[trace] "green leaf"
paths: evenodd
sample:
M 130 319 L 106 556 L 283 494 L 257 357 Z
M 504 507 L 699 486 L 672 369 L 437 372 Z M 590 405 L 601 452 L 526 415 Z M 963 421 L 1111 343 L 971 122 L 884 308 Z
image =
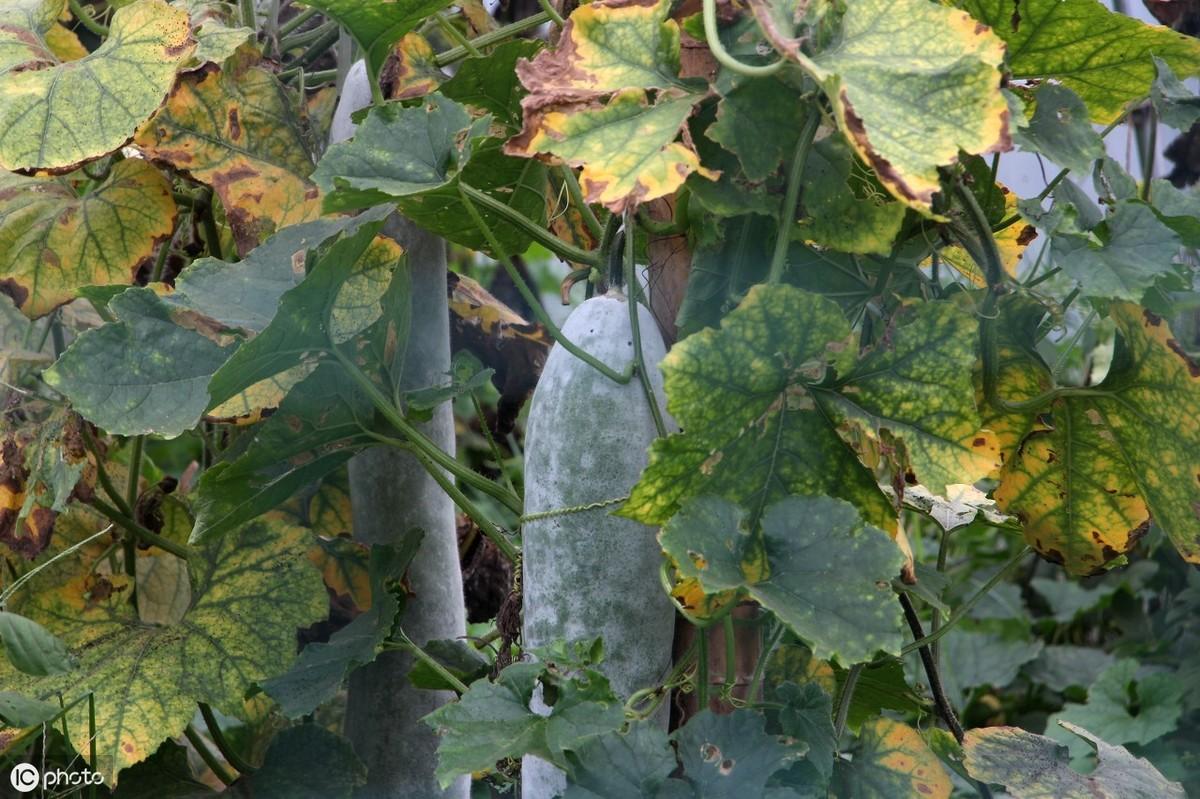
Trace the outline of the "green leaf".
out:
M 498 760 L 532 753 L 565 767 L 565 751 L 578 749 L 590 738 L 618 729 L 625 721 L 621 703 L 613 695 L 606 679 L 597 672 L 589 670 L 572 679 L 553 679 L 544 666 L 536 663 L 519 663 L 503 669 L 493 683 L 485 679 L 477 680 L 459 700 L 446 705 L 427 716 L 424 720 L 439 733 L 437 780 L 445 788 L 457 775 L 492 769 Z M 547 717 L 530 711 L 530 701 L 539 680 L 556 685 L 556 699 Z
M 313 178 L 325 193 L 324 205 L 327 212 L 353 210 L 443 187 L 449 183 L 470 158 L 472 138 L 486 130 L 487 120 L 474 121 L 461 105 L 438 95 L 430 95 L 419 106 L 407 108 L 396 102 L 372 107 L 357 128 L 352 139 L 331 146 L 319 163 Z
M 90 765 L 113 786 L 121 769 L 145 759 L 167 738 L 179 735 L 195 713 L 197 700 L 207 702 L 229 716 L 245 717 L 244 697 L 254 683 L 286 671 L 294 659 L 296 630 L 326 617 L 327 601 L 323 583 L 306 558 L 311 536 L 305 530 L 274 520 L 253 523 L 216 541 L 197 547 L 191 566 L 192 601 L 180 623 L 166 626 L 142 624 L 130 603 L 127 577 L 88 574 L 88 566 L 98 553 L 85 551 L 57 562 L 43 571 L 12 600 L 13 610 L 42 623 L 63 640 L 80 667 L 65 675 L 35 678 L 18 675 L 0 664 L 0 681 L 22 693 L 43 700 L 61 693 L 65 703 L 95 692 L 97 761 Z M 66 714 L 73 748 L 88 757 L 88 706 L 85 700 Z
M 1105 156 L 1104 147 L 1099 135 L 1090 124 L 1087 107 L 1073 91 L 1061 85 L 1045 84 L 1035 92 L 1036 109 L 1028 126 L 1014 132 L 1014 141 L 1024 149 L 1044 155 L 1056 164 L 1081 174 L 1090 172 L 1093 162 Z
M 609 94 L 626 89 L 664 89 L 683 85 L 679 77 L 679 25 L 670 17 L 671 3 L 667 0 L 632 0 L 628 2 L 580 5 L 564 25 L 557 48 L 539 53 L 534 59 L 517 63 L 517 73 L 523 85 L 535 95 L 563 99 Z
M 1069 623 L 1081 614 L 1091 610 L 1102 604 L 1107 605 L 1110 598 L 1120 587 L 1115 584 L 1104 584 L 1087 589 L 1074 580 L 1036 577 L 1029 582 L 1036 593 L 1045 599 L 1051 608 L 1054 620 L 1060 623 Z
M 585 104 L 565 110 L 551 110 L 528 105 L 523 131 L 507 143 L 505 150 L 508 154 L 529 157 L 545 153 L 553 154 L 572 166 L 584 166 L 580 179 L 586 201 L 601 203 L 617 214 L 631 203 L 642 202 L 671 194 L 693 173 L 712 178 L 718 175 L 703 167 L 693 149 L 686 144 L 675 141 L 699 98 L 690 94 L 679 96 L 664 95 L 651 104 L 644 89 L 629 89 L 614 94 L 605 105 Z
M 219 795 L 195 777 L 188 761 L 188 749 L 172 740 L 164 742 L 150 758 L 137 764 L 122 772 L 120 785 L 113 793 L 113 799 L 211 799 Z
M 606 799 L 610 797 L 655 797 L 659 789 L 677 767 L 676 759 L 665 732 L 650 722 L 634 723 L 626 733 L 614 731 L 590 738 L 575 750 L 566 753 L 568 788 L 562 799 Z
M 899 474 L 914 473 L 916 480 L 941 493 L 946 484 L 971 483 L 990 472 L 997 460 L 995 440 L 988 431 L 980 431 L 969 374 L 974 362 L 975 321 L 947 303 L 927 303 L 851 368 L 856 342 L 839 308 L 831 301 L 789 286 L 759 286 L 753 287 L 739 307 L 725 318 L 720 330 L 704 330 L 675 345 L 662 364 L 669 410 L 685 432 L 654 441 L 648 466 L 621 513 L 648 524 L 662 525 L 687 497 L 710 493 L 745 505 L 757 516 L 763 505 L 788 494 L 832 495 L 854 503 L 867 522 L 890 532 L 895 530 L 894 513 L 871 473 L 860 464 L 844 435 L 871 457 L 882 442 L 893 454 Z
M 390 51 L 391 46 L 429 17 L 449 5 L 448 0 L 305 0 L 305 5 L 318 9 L 324 14 L 334 19 L 352 36 L 363 50 L 371 80 L 377 79 Z
M 107 179 L 81 196 L 66 179 L 26 178 L 0 171 L 0 292 L 8 294 L 27 317 L 38 318 L 75 298 L 80 287 L 90 285 L 130 285 L 140 269 L 151 261 L 158 246 L 173 230 L 177 212 L 169 183 L 155 167 L 139 159 L 128 159 L 114 164 Z
M 951 701 L 957 704 L 975 689 L 986 686 L 1002 689 L 1011 684 L 1023 665 L 1035 659 L 1043 649 L 1041 640 L 1026 640 L 989 632 L 964 629 L 960 627 L 945 637 L 940 644 L 942 656 L 953 667 L 942 674 L 943 681 Z
M 1087 647 L 1068 645 L 1051 645 L 1044 648 L 1038 658 L 1024 667 L 1031 680 L 1043 684 L 1051 690 L 1061 692 L 1073 687 L 1085 688 L 1096 680 L 1100 673 L 1113 663 L 1114 658 L 1103 650 Z
M 902 552 L 883 531 L 863 523 L 851 505 L 829 497 L 790 497 L 767 507 L 762 516 L 761 537 L 745 529 L 746 512 L 716 496 L 690 499 L 663 529 L 659 540 L 683 576 L 698 579 L 707 593 L 744 587 L 750 596 L 775 614 L 811 646 L 817 658 L 836 656 L 850 663 L 869 660 L 879 649 L 897 655 L 902 642 L 900 612 L 889 583 L 905 563 Z
M 217 0 L 172 0 L 173 4 L 184 8 L 188 11 L 192 33 L 197 43 L 193 61 L 198 67 L 210 62 L 222 65 L 241 46 L 255 37 L 255 30 L 235 24 L 235 7 Z
M 1123 747 L 1111 745 L 1080 727 L 1066 723 L 1065 729 L 1083 740 L 1096 751 L 1100 763 L 1092 773 L 1084 775 L 1071 769 L 1067 748 L 1051 739 L 1013 727 L 994 727 L 969 730 L 964 743 L 965 765 L 971 776 L 984 782 L 1004 785 L 1015 799 L 1035 799 L 1052 796 L 1058 799 L 1184 799 L 1183 786 L 1168 781 L 1147 761 L 1133 756 Z
M 35 676 L 45 676 L 69 673 L 75 667 L 63 642 L 35 621 L 10 612 L 0 611 L 0 642 L 8 659 L 15 668 L 24 673 Z
M 40 725 L 57 717 L 60 713 L 60 709 L 57 704 L 31 699 L 14 692 L 6 691 L 0 691 L 0 719 L 13 727 L 31 727 Z
M 503 43 L 482 58 L 470 58 L 461 63 L 454 75 L 440 87 L 440 92 L 447 98 L 490 114 L 513 129 L 520 128 L 521 111 L 520 102 L 524 92 L 516 77 L 519 60 L 532 58 L 543 47 L 539 41 L 518 39 Z
M 195 330 L 182 326 L 172 310 L 148 288 L 132 288 L 113 299 L 108 306 L 118 321 L 83 333 L 43 376 L 47 383 L 66 396 L 81 415 L 109 432 L 120 435 L 155 434 L 173 438 L 194 426 L 209 403 L 208 381 L 229 356 L 231 352 Z
M 167 165 L 211 188 L 223 207 L 239 256 L 243 257 L 272 234 L 285 227 L 317 219 L 321 208 L 318 189 L 307 179 L 314 167 L 294 104 L 276 75 L 247 56 L 231 59 L 220 69 L 205 69 L 185 74 L 175 85 L 164 107 L 138 129 L 133 143 L 148 159 Z
M 1153 209 L 1163 223 L 1180 237 L 1183 246 L 1191 248 L 1200 247 L 1200 199 L 1194 191 L 1177 189 L 1169 180 L 1155 179 L 1151 181 L 1151 194 Z
M 281 296 L 276 316 L 258 335 L 241 346 L 213 376 L 209 386 L 211 397 L 210 407 L 217 406 L 260 381 L 312 360 L 315 356 L 370 326 L 382 312 L 380 301 L 388 283 L 373 277 L 383 270 L 394 267 L 403 254 L 393 239 L 375 236 L 383 224 L 381 220 L 362 225 L 351 235 L 342 238 L 331 245 L 301 283 Z
M 366 784 L 367 771 L 346 739 L 316 724 L 309 723 L 285 729 L 275 735 L 260 768 L 237 783 L 244 791 L 234 793 L 261 799 L 350 799 L 356 787 Z
M 1086 751 L 1085 745 L 1055 725 L 1059 722 L 1068 722 L 1094 730 L 1096 735 L 1113 744 L 1146 744 L 1175 730 L 1183 709 L 1181 701 L 1186 689 L 1173 674 L 1160 672 L 1138 677 L 1139 665 L 1134 659 L 1121 659 L 1106 669 L 1089 688 L 1086 704 L 1068 703 L 1047 721 L 1047 735 L 1061 742 L 1069 744 L 1073 754 L 1078 755 Z
M 841 252 L 888 255 L 904 220 L 907 206 L 893 200 L 880 186 L 874 176 L 854 155 L 848 143 L 840 137 L 829 137 L 815 144 L 805 165 L 803 202 L 805 214 L 794 235 L 823 247 Z M 804 268 L 790 260 L 794 273 Z
M 673 734 L 685 778 L 692 786 L 697 799 L 743 799 L 747 797 L 764 795 L 767 783 L 773 775 L 803 756 L 803 749 L 791 743 L 786 744 L 764 731 L 765 721 L 762 715 L 747 709 L 738 709 L 729 714 L 717 715 L 706 707 Z
M 832 774 L 837 745 L 832 718 L 832 701 L 830 696 L 817 682 L 809 682 L 802 685 L 788 682 L 776 688 L 776 695 L 786 706 L 779 711 L 778 722 L 783 733 L 807 746 L 806 760 L 823 780 L 828 781 Z
M 774 43 L 794 58 L 820 82 L 833 105 L 839 128 L 893 196 L 929 215 L 933 196 L 941 189 L 937 168 L 954 163 L 960 150 L 975 154 L 1007 150 L 1010 146 L 1007 103 L 1000 92 L 1000 66 L 1004 56 L 1003 44 L 993 33 L 962 12 L 923 0 L 861 0 L 847 5 L 839 39 L 809 61 L 794 40 Z
M 1156 73 L 1151 92 L 1151 97 L 1159 121 L 1181 131 L 1187 131 L 1196 121 L 1200 120 L 1200 98 L 1177 78 L 1170 65 L 1157 56 L 1152 56 Z
M 716 84 L 721 96 L 715 121 L 704 134 L 737 156 L 746 177 L 752 181 L 762 181 L 775 172 L 781 163 L 792 155 L 805 115 L 805 107 L 799 102 L 781 102 L 781 97 L 787 97 L 793 90 L 777 78 L 728 79 L 724 77 Z
M 1200 73 L 1200 41 L 1159 26 L 1149 26 L 1122 13 L 1113 12 L 1096 0 L 1024 0 L 1016 7 L 1008 0 L 958 0 L 955 4 L 992 29 L 1007 45 L 1008 63 L 1013 79 L 1021 81 L 1053 78 L 1078 94 L 1086 104 L 1093 121 L 1104 124 L 1114 121 L 1128 102 L 1145 96 L 1156 74 L 1151 55 L 1163 58 L 1180 76 L 1189 77 Z
M 1116 211 L 1095 229 L 1092 236 L 1061 233 L 1054 236 L 1052 243 L 1054 260 L 1072 277 L 1078 281 L 1087 296 L 1137 301 L 1156 279 L 1170 272 L 1181 243 L 1178 237 L 1159 220 L 1152 208 L 1140 202 L 1127 200 L 1118 202 Z
M 132 137 L 137 127 L 158 110 L 175 80 L 176 70 L 194 51 L 186 12 L 168 5 L 164 0 L 139 0 L 115 12 L 109 34 L 98 49 L 78 61 L 0 75 L 0 168 L 10 170 L 46 169 L 63 172 L 120 148 Z
M 919 796 L 931 799 L 949 799 L 952 787 L 949 775 L 917 731 L 905 724 L 888 718 L 880 718 L 863 726 L 859 741 L 861 748 L 846 770 L 852 796 L 863 799 L 891 799 L 902 796 Z
M 379 647 L 390 634 L 399 605 L 387 583 L 402 576 L 423 536 L 418 529 L 410 533 L 405 547 L 373 546 L 370 554 L 371 607 L 329 638 L 328 642 L 314 642 L 307 644 L 289 670 L 262 683 L 263 690 L 279 703 L 280 711 L 289 718 L 296 719 L 314 712 L 319 706 L 333 697 L 350 671 L 374 660 Z

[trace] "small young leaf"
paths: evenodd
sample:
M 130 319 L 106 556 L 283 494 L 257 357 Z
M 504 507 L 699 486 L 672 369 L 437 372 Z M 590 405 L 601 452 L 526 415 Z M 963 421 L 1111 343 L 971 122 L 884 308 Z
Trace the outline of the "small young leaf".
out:
M 1036 109 L 1028 126 L 1015 132 L 1014 139 L 1023 149 L 1042 154 L 1056 164 L 1081 174 L 1091 171 L 1092 163 L 1106 154 L 1098 133 L 1090 125 L 1087 108 L 1075 93 L 1061 85 L 1045 84 L 1036 93 Z
M 0 642 L 9 661 L 21 672 L 38 677 L 63 674 L 71 671 L 74 667 L 65 645 L 44 627 L 31 619 L 10 612 L 0 611 Z

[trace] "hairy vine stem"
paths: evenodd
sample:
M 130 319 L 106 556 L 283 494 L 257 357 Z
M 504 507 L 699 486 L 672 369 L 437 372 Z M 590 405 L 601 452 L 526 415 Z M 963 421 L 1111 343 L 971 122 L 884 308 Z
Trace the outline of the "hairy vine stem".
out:
M 521 20 L 511 23 L 496 30 L 485 33 L 471 40 L 472 46 L 478 50 L 498 43 L 540 26 L 551 19 L 547 12 L 543 11 Z M 469 56 L 470 52 L 464 47 L 460 45 L 435 56 L 434 60 L 435 66 L 442 67 L 463 59 Z
M 508 222 L 564 260 L 596 266 L 602 262 L 597 253 L 582 249 L 562 240 L 531 220 L 523 214 L 489 195 L 460 182 L 460 191 L 465 193 L 474 202 Z
M 482 217 L 474 203 L 472 195 L 473 190 L 460 182 L 459 193 L 472 220 L 488 242 L 497 258 L 536 317 L 556 343 L 562 346 L 569 352 L 615 382 L 622 384 L 628 383 L 632 377 L 632 367 L 623 373 L 617 372 L 570 341 L 562 334 L 561 330 L 548 316 L 540 300 L 527 285 L 505 250 L 500 244 L 491 228 Z
M 635 264 L 635 229 L 633 223 L 633 211 L 625 210 L 624 277 L 634 349 L 634 366 L 650 409 L 658 437 L 662 438 L 667 436 L 667 429 L 645 365 L 640 329 L 638 306 L 638 297 L 641 292 L 641 288 L 637 280 Z
M 191 723 L 185 727 L 184 734 L 202 760 L 222 783 L 226 785 L 231 785 L 236 781 L 237 777 L 229 771 L 216 755 L 215 756 Z
M 97 497 L 92 500 L 91 506 L 111 521 L 119 525 L 138 539 L 149 545 L 156 546 L 184 560 L 190 559 L 194 554 L 193 550 L 189 547 L 171 540 L 149 530 L 132 518 Z
M 579 211 L 584 222 L 590 234 L 597 239 L 601 238 L 604 227 L 600 222 L 592 208 L 586 201 L 574 169 L 568 165 L 564 164 L 559 167 L 559 171 L 567 190 L 570 201 Z
M 862 662 L 851 666 L 846 675 L 838 700 L 834 723 L 834 735 L 835 747 L 845 732 L 849 710 L 857 683 L 865 666 Z
M 941 682 L 940 673 L 928 645 L 924 645 L 919 648 L 919 652 L 936 708 L 959 744 L 963 743 L 964 731 L 951 704 L 948 700 Z M 925 635 L 921 622 L 907 593 L 901 591 L 899 598 L 906 620 L 915 640 L 925 639 Z
M 408 652 L 430 668 L 453 688 L 460 695 L 464 694 L 469 690 L 468 686 L 447 670 L 444 666 L 407 636 L 402 629 L 397 628 L 395 632 L 396 641 L 385 642 L 385 647 L 389 649 L 396 649 Z
M 738 74 L 753 77 L 762 77 L 771 75 L 780 70 L 788 60 L 781 55 L 776 61 L 766 65 L 749 65 L 740 61 L 727 51 L 720 40 L 716 17 L 716 0 L 703 0 L 702 8 L 705 37 L 706 42 L 715 59 L 723 66 Z
M 109 28 L 92 16 L 88 9 L 84 9 L 79 0 L 68 0 L 69 7 L 72 13 L 81 24 L 88 30 L 94 34 L 101 37 L 107 37 L 109 34 Z
M 226 738 L 211 708 L 207 703 L 199 702 L 198 705 L 207 728 L 212 739 L 218 750 L 228 763 L 236 770 L 242 774 L 250 774 L 257 770 L 240 756 Z
M 780 283 L 787 261 L 787 253 L 800 195 L 802 174 L 821 118 L 820 112 L 814 108 L 810 111 L 801 132 L 792 158 L 785 198 L 781 207 L 776 241 L 768 275 L 768 283 L 775 284 Z

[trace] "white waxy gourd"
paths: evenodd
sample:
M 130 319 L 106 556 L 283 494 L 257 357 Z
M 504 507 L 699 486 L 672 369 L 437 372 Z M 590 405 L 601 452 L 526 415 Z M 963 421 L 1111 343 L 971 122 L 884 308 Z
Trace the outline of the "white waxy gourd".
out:
M 612 506 L 528 521 L 522 526 L 524 643 L 527 648 L 545 645 L 559 639 L 570 641 L 603 636 L 605 656 L 601 669 L 621 697 L 659 682 L 670 668 L 675 613 L 658 580 L 661 555 L 654 528 L 612 515 Z M 630 491 L 647 463 L 647 450 L 657 434 L 652 412 L 639 379 L 619 385 L 557 344 L 549 355 L 532 400 L 525 439 L 525 515 L 529 515 L 621 497 Z M 562 331 L 566 338 L 619 373 L 625 371 L 635 358 L 627 298 L 618 292 L 585 301 L 571 313 Z M 542 759 L 526 756 L 522 771 L 523 799 L 550 799 L 565 789 L 564 774 Z M 665 420 L 671 424 L 662 403 L 662 381 L 658 366 L 665 355 L 665 346 L 650 312 L 639 306 L 639 323 L 644 361 Z

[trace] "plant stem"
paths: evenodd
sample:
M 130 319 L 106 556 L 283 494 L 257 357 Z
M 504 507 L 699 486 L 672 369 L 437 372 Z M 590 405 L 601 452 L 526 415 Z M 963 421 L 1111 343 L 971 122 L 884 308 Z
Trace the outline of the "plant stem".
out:
M 769 659 L 771 654 L 786 631 L 786 626 L 776 620 L 775 624 L 761 651 L 758 662 L 755 667 L 747 697 L 748 701 L 755 701 L 759 693 Z
M 209 255 L 218 260 L 224 260 L 219 234 L 216 224 L 213 204 L 216 199 L 210 189 L 205 193 L 203 202 L 198 201 L 194 212 L 200 214 Z
M 396 634 L 399 639 L 398 648 L 409 652 L 415 657 L 428 666 L 454 689 L 460 696 L 468 691 L 468 686 L 443 667 L 438 661 L 413 642 L 402 630 L 397 629 Z
M 220 753 L 233 768 L 242 774 L 251 774 L 257 769 L 241 758 L 225 737 L 211 707 L 206 703 L 199 701 L 198 705 L 206 726 L 213 741 Z
M 918 648 L 934 701 L 939 713 L 960 745 L 963 743 L 964 732 L 952 706 L 945 695 L 937 665 L 934 661 L 928 645 Z M 916 641 L 925 638 L 925 634 L 915 609 L 907 593 L 899 593 L 899 599 L 907 622 Z
M 90 691 L 87 695 L 89 709 L 89 762 L 94 768 L 97 763 L 96 735 L 96 719 L 94 697 L 94 692 Z M 95 797 L 96 785 L 90 785 L 89 790 L 89 797 Z
M 846 727 L 849 710 L 857 683 L 865 664 L 859 663 L 851 666 L 846 675 L 837 704 L 837 709 L 834 722 L 834 735 L 835 743 L 841 739 Z
M 129 468 L 125 498 L 127 508 L 134 509 L 130 514 L 131 520 L 135 520 L 144 445 L 144 436 L 138 435 L 133 438 L 128 467 Z M 136 544 L 133 528 L 126 530 L 123 543 L 124 565 L 125 573 L 131 578 L 136 579 Z
M 474 202 L 508 222 L 564 260 L 596 266 L 602 263 L 597 253 L 585 250 L 562 240 L 531 220 L 523 214 L 489 195 L 460 182 L 460 190 Z
M 247 27 L 257 32 L 257 18 L 254 0 L 239 0 L 239 6 L 241 22 L 242 26 Z
M 184 560 L 190 559 L 194 554 L 191 548 L 166 538 L 145 528 L 132 518 L 100 499 L 95 497 L 90 505 L 107 518 L 133 533 L 146 544 L 156 546 Z
M 785 198 L 780 211 L 776 241 L 768 276 L 768 284 L 778 284 L 782 278 L 787 260 L 787 253 L 800 195 L 802 174 L 820 121 L 820 113 L 814 107 L 810 111 L 798 140 L 791 164 Z M 710 5 L 715 0 L 705 0 Z
M 543 11 L 495 30 L 481 35 L 471 40 L 472 45 L 479 50 L 535 28 L 550 20 L 550 16 Z M 434 60 L 435 65 L 441 67 L 465 58 L 469 55 L 469 51 L 461 45 L 437 55 Z
M 310 45 L 290 64 L 288 68 L 306 67 L 324 55 L 338 40 L 340 31 L 337 25 L 333 25 Z
M 732 613 L 728 613 L 724 616 L 722 628 L 725 652 L 725 668 L 724 691 L 731 692 L 736 682 L 736 648 L 734 635 L 735 633 Z M 753 697 L 749 697 L 749 701 L 753 701 Z
M 114 485 L 105 467 L 103 458 L 98 445 L 89 429 L 85 423 L 82 427 L 85 443 L 95 459 L 97 468 L 97 476 L 101 486 L 105 492 L 121 511 L 132 517 L 132 509 L 126 505 L 124 496 Z
M 768 76 L 780 70 L 787 61 L 782 55 L 775 62 L 765 65 L 750 65 L 742 63 L 726 50 L 720 39 L 717 27 L 716 12 L 716 0 L 703 0 L 702 8 L 704 29 L 706 42 L 715 59 L 723 66 L 735 73 L 752 77 L 761 77 Z
M 698 644 L 698 656 L 696 682 L 697 703 L 699 711 L 708 710 L 709 680 L 709 650 L 708 629 L 704 627 L 697 627 L 696 632 Z
M 459 187 L 460 195 L 469 214 L 492 248 L 497 258 L 538 320 L 545 328 L 553 340 L 573 355 L 599 371 L 608 378 L 620 384 L 628 383 L 632 376 L 632 367 L 623 374 L 618 373 L 610 367 L 565 338 L 560 330 L 549 317 L 539 299 L 528 286 L 473 203 L 468 187 L 460 183 Z
M 924 636 L 905 646 L 901 650 L 901 657 L 906 656 L 922 647 L 933 643 L 938 640 L 951 630 L 987 593 L 1006 577 L 1009 572 L 1034 550 L 1030 547 L 1025 545 L 1021 550 L 1001 567 L 985 584 L 981 589 L 955 609 L 942 627 L 937 631 Z
M 348 375 L 364 392 L 378 411 L 405 439 L 401 444 L 410 446 L 414 450 L 479 490 L 498 500 L 515 513 L 519 514 L 524 506 L 521 499 L 507 491 L 501 486 L 477 474 L 457 461 L 454 457 L 445 452 L 400 414 L 396 408 L 358 367 L 336 347 L 330 350 L 346 371 Z M 397 442 L 367 430 L 368 434 L 386 443 L 393 444 Z
M 578 209 L 591 235 L 599 240 L 603 232 L 603 227 L 592 209 L 583 196 L 582 190 L 573 168 L 565 164 L 559 167 L 559 171 L 566 186 L 571 203 Z
M 106 37 L 110 34 L 108 27 L 98 21 L 86 10 L 82 6 L 79 0 L 68 0 L 69 7 L 72 13 L 81 24 L 88 30 L 94 34 L 101 37 Z
M 282 25 L 279 30 L 279 37 L 282 39 L 319 13 L 316 8 L 307 8 Z
M 667 436 L 667 431 L 653 386 L 645 365 L 640 329 L 638 298 L 640 287 L 637 281 L 635 265 L 635 230 L 633 222 L 634 215 L 630 209 L 625 211 L 625 231 L 624 273 L 630 321 L 634 348 L 634 363 L 646 400 L 649 405 L 658 437 L 663 438 Z
M 203 761 L 224 785 L 231 785 L 236 781 L 237 777 L 229 772 L 225 765 L 213 754 L 194 727 L 189 723 L 185 728 L 184 734 Z
M 481 58 L 482 54 L 470 41 L 465 35 L 454 26 L 450 20 L 445 17 L 442 13 L 438 12 L 433 15 L 435 21 L 439 28 L 450 38 L 459 45 L 465 48 L 471 57 L 476 58 Z
M 554 7 L 551 0 L 537 0 L 543 11 L 556 26 L 562 28 L 565 23 L 563 18 Z
M 503 456 L 489 426 L 481 403 L 476 392 L 472 391 L 470 395 L 476 413 L 479 420 L 481 430 L 489 447 L 491 454 L 504 481 L 506 488 L 515 496 L 520 498 L 504 464 Z

